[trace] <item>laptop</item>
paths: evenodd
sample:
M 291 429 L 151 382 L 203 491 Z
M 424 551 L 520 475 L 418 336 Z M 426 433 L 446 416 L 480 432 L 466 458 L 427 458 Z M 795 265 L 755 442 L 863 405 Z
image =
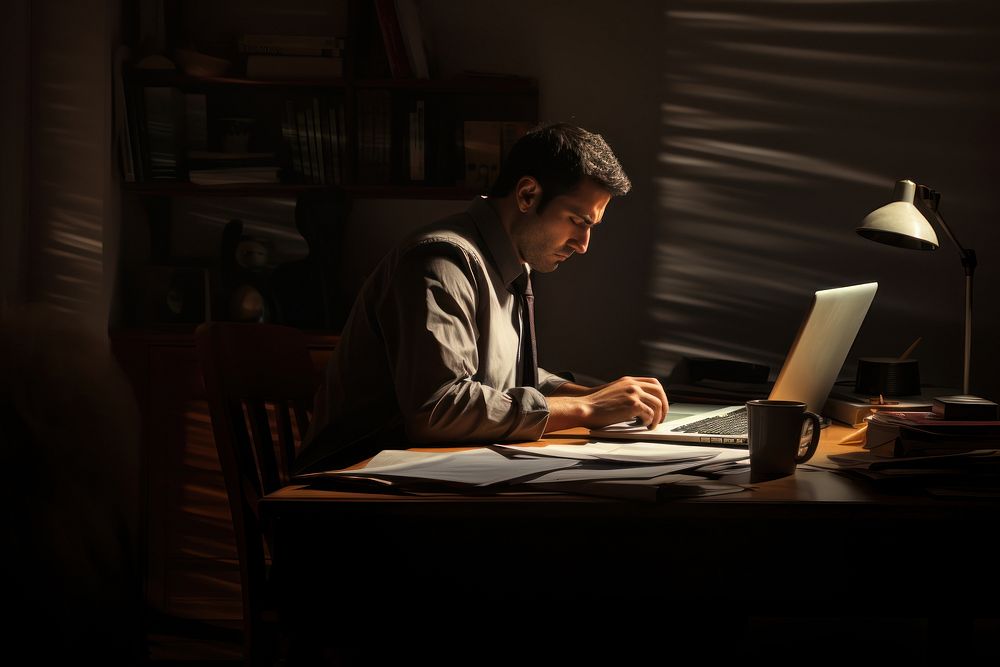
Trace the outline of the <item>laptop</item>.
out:
M 809 410 L 818 414 L 824 405 L 873 300 L 878 284 L 869 283 L 817 291 L 768 397 L 773 400 L 792 400 L 805 402 Z M 746 405 L 731 405 L 664 422 L 652 429 L 625 422 L 589 431 L 592 436 L 599 439 L 613 438 L 634 440 L 710 444 L 729 446 L 747 446 Z

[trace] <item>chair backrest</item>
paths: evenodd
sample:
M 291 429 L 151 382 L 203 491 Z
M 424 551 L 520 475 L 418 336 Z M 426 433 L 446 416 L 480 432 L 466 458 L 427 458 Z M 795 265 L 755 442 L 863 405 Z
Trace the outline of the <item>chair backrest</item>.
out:
M 306 431 L 318 378 L 310 356 L 305 336 L 297 329 L 267 324 L 209 322 L 201 325 L 196 332 L 196 343 L 202 367 L 216 446 L 227 490 L 240 563 L 246 649 L 248 657 L 261 654 L 262 612 L 268 607 L 266 554 L 270 546 L 269 530 L 259 519 L 258 502 L 262 496 L 288 483 L 292 461 Z

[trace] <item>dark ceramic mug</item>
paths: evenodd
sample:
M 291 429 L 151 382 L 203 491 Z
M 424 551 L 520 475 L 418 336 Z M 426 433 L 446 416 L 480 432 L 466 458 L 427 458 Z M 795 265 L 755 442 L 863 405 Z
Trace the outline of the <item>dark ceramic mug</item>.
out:
M 786 476 L 794 473 L 797 464 L 808 461 L 815 453 L 820 435 L 820 420 L 817 414 L 807 411 L 805 402 L 777 400 L 753 400 L 747 402 L 748 422 L 748 436 L 751 472 L 751 480 L 756 481 Z M 806 425 L 812 423 L 812 434 L 805 451 L 799 453 Z

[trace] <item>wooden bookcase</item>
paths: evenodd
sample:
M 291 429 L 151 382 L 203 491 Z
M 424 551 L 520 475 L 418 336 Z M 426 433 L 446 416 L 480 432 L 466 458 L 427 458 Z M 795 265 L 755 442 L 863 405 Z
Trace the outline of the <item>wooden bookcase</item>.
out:
M 235 42 L 244 11 L 261 11 L 262 3 L 229 0 L 207 3 L 191 0 L 163 0 L 165 32 L 162 54 L 169 58 L 181 46 L 229 59 L 233 67 L 218 76 L 194 76 L 182 70 L 160 70 L 137 67 L 139 56 L 148 51 L 137 25 L 141 2 L 123 2 L 124 40 L 136 56 L 123 64 L 119 93 L 127 111 L 115 119 L 131 146 L 131 176 L 123 176 L 123 225 L 145 227 L 132 237 L 148 240 L 148 248 L 131 247 L 128 265 L 144 254 L 145 264 L 157 269 L 211 273 L 219 268 L 210 260 L 193 261 L 175 248 L 173 225 L 178 201 L 194 199 L 223 207 L 225 202 L 281 200 L 295 204 L 305 198 L 328 197 L 349 203 L 359 199 L 471 199 L 484 188 L 466 185 L 463 134 L 465 121 L 533 123 L 539 114 L 536 82 L 522 77 L 463 76 L 446 80 L 391 77 L 372 0 L 340 0 L 346 17 L 343 45 L 343 76 L 335 79 L 252 80 L 245 77 Z M 160 612 L 196 619 L 238 618 L 240 609 L 239 574 L 224 484 L 217 459 L 193 335 L 198 316 L 182 322 L 135 314 L 142 310 L 128 300 L 129 265 L 123 270 L 122 325 L 112 333 L 113 350 L 132 382 L 144 418 L 143 485 L 147 605 Z M 277 182 L 201 185 L 190 182 L 191 145 L 211 153 L 225 150 L 224 118 L 250 118 L 245 153 L 272 153 Z M 325 178 L 309 177 L 294 157 L 289 110 L 341 108 L 339 145 L 322 146 Z M 337 341 L 337 322 L 310 333 L 317 372 L 321 372 Z M 415 178 L 410 162 L 415 144 L 409 116 L 420 103 L 424 111 L 423 178 Z M 155 179 L 150 157 L 148 102 L 170 100 L 153 123 L 160 131 Z M 273 34 L 316 34 L 317 28 L 301 18 L 299 25 L 274 24 Z M 327 242 L 337 244 L 344 217 L 331 216 Z M 371 142 L 381 146 L 376 168 L 371 168 Z M 295 9 L 296 0 L 287 0 L 281 9 Z M 371 110 L 372 99 L 383 105 L 377 113 Z M 370 129 L 377 115 L 380 130 Z

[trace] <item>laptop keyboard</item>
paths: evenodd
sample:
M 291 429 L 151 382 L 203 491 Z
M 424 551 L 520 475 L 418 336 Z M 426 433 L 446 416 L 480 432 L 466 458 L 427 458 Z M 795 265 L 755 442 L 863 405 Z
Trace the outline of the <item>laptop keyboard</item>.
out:
M 747 408 L 743 407 L 726 414 L 711 417 L 674 428 L 674 432 L 715 434 L 722 435 L 742 435 L 748 432 Z

